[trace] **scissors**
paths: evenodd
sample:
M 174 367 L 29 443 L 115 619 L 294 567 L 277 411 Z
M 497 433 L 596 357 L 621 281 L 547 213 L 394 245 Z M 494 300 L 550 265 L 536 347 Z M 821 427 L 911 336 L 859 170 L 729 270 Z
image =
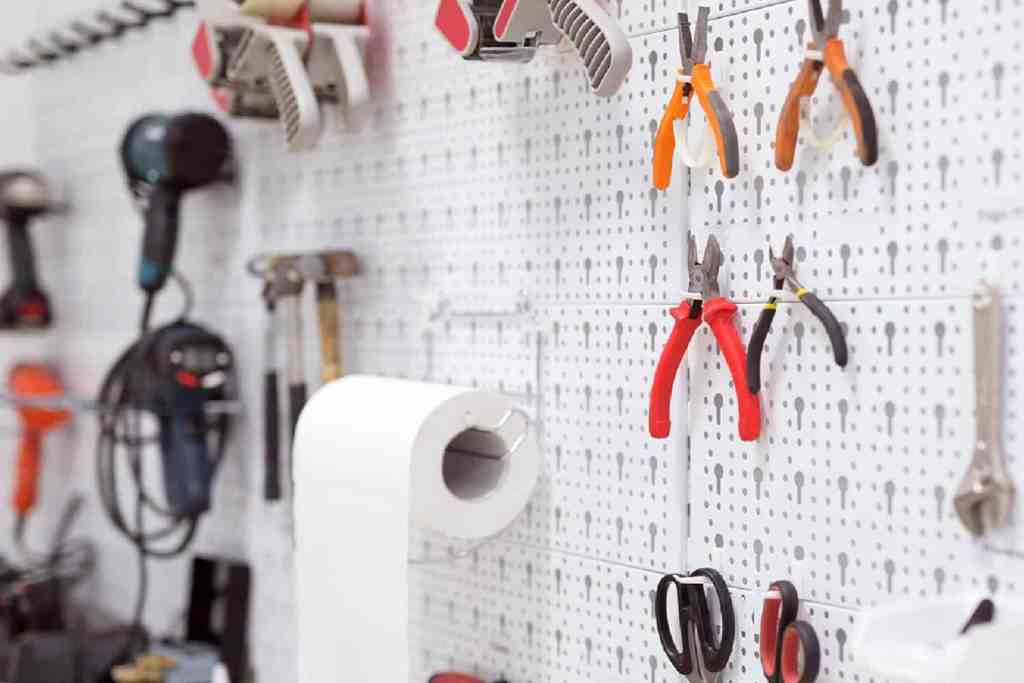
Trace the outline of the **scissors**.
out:
M 714 569 L 704 568 L 693 571 L 690 575 L 670 574 L 663 577 L 659 583 L 655 599 L 655 613 L 658 631 L 662 646 L 674 668 L 692 683 L 714 683 L 725 668 L 731 655 L 736 635 L 735 617 L 730 593 L 722 576 Z M 721 618 L 721 637 L 716 645 L 715 630 L 704 586 L 709 583 L 716 596 Z M 678 624 L 682 645 L 677 647 L 668 615 L 670 590 L 674 586 L 676 590 L 678 606 Z
M 765 596 L 762 612 L 759 643 L 762 668 L 766 680 L 772 683 L 813 683 L 817 678 L 820 667 L 821 649 L 815 630 L 809 623 L 798 620 L 799 598 L 797 590 L 792 583 L 785 581 L 775 581 Z

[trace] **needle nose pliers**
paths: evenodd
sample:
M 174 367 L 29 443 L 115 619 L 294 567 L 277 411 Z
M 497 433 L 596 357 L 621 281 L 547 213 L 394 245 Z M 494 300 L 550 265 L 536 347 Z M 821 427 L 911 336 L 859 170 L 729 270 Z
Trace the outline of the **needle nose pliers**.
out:
M 679 35 L 682 66 L 674 93 L 665 111 L 655 141 L 653 178 L 655 186 L 661 190 L 667 189 L 671 181 L 676 140 L 674 126 L 675 120 L 684 120 L 689 114 L 692 97 L 695 91 L 715 137 L 722 172 L 728 178 L 735 178 L 740 171 L 738 135 L 732 115 L 712 79 L 709 65 L 705 63 L 708 44 L 708 22 L 710 14 L 710 7 L 700 7 L 695 30 L 692 34 L 688 13 L 679 13 Z
M 697 242 L 691 232 L 689 236 L 689 290 L 702 296 L 700 300 L 687 300 L 670 312 L 676 322 L 658 364 L 652 389 L 649 416 L 649 429 L 652 437 L 662 439 L 669 436 L 671 429 L 670 410 L 674 381 L 691 340 L 703 321 L 709 325 L 725 358 L 733 379 L 739 412 L 739 433 L 742 441 L 756 441 L 760 434 L 761 416 L 759 399 L 748 388 L 745 363 L 746 352 L 733 321 L 738 306 L 720 294 L 718 276 L 723 257 L 718 241 L 712 236 L 708 240 L 702 262 L 697 262 Z
M 800 127 L 800 113 L 801 99 L 813 95 L 824 67 L 828 68 L 831 77 L 839 91 L 854 128 L 860 159 L 865 166 L 872 166 L 877 162 L 879 154 L 879 134 L 872 105 L 856 73 L 848 64 L 843 43 L 838 37 L 843 11 L 843 0 L 830 0 L 828 15 L 824 15 L 820 0 L 808 0 L 812 41 L 800 71 L 790 90 L 782 110 L 776 136 L 776 165 L 782 172 L 792 169 Z
M 839 367 L 844 368 L 848 362 L 848 347 L 842 327 L 830 309 L 816 295 L 805 288 L 797 279 L 795 273 L 795 250 L 792 237 L 787 237 L 781 257 L 777 257 L 772 249 L 769 250 L 769 259 L 774 275 L 774 288 L 779 290 L 788 285 L 802 303 L 806 305 L 824 326 L 832 345 L 835 361 Z M 756 325 L 750 342 L 747 363 L 747 375 L 750 391 L 754 394 L 759 393 L 761 386 L 761 358 L 766 338 L 776 314 L 778 299 L 772 296 L 763 309 Z

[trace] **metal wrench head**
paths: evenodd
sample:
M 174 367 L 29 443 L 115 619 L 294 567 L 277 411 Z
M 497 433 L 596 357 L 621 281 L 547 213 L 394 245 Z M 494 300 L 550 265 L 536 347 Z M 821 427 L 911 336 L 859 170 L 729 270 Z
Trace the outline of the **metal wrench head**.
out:
M 1000 467 L 990 468 L 972 466 L 967 476 L 961 484 L 954 499 L 954 506 L 961 521 L 971 534 L 979 537 L 1006 524 L 1010 516 L 1014 495 L 1014 488 L 1012 483 Z
M 822 8 L 821 0 L 808 0 L 809 6 L 809 20 L 811 32 L 818 49 L 823 50 L 828 41 L 838 36 L 843 13 L 843 5 L 842 0 L 829 0 L 829 10 L 826 16 Z

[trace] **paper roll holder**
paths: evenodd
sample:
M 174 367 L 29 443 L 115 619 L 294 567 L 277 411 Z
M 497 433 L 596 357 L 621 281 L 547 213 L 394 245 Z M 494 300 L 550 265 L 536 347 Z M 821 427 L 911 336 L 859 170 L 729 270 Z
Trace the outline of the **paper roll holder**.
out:
M 522 447 L 529 435 L 532 419 L 525 411 L 519 408 L 511 408 L 493 427 L 486 427 L 472 426 L 456 437 L 447 445 L 446 452 L 470 457 L 494 460 L 501 460 L 510 457 Z M 521 433 L 503 453 L 491 453 L 473 449 L 463 448 L 452 445 L 458 442 L 460 437 L 468 431 L 476 434 L 495 435 L 500 434 L 512 419 L 517 416 L 523 419 L 524 427 Z

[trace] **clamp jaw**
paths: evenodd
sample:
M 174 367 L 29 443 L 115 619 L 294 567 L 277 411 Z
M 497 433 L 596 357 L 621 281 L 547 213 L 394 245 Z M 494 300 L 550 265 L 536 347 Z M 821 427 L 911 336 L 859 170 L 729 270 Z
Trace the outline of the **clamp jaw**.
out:
M 435 25 L 460 55 L 466 60 L 495 61 L 523 63 L 532 60 L 538 47 L 557 44 L 562 36 L 553 23 L 550 10 L 544 0 L 441 0 L 435 16 Z
M 370 89 L 365 54 L 370 30 L 362 23 L 345 23 L 331 3 L 300 2 L 298 12 L 288 19 L 258 14 L 233 0 L 198 0 L 198 7 L 202 20 L 192 44 L 193 60 L 200 74 L 209 84 L 218 107 L 229 115 L 248 118 L 283 119 L 292 150 L 310 149 L 316 145 L 322 132 L 321 104 L 341 106 L 348 123 L 358 126 L 366 116 L 370 103 Z

